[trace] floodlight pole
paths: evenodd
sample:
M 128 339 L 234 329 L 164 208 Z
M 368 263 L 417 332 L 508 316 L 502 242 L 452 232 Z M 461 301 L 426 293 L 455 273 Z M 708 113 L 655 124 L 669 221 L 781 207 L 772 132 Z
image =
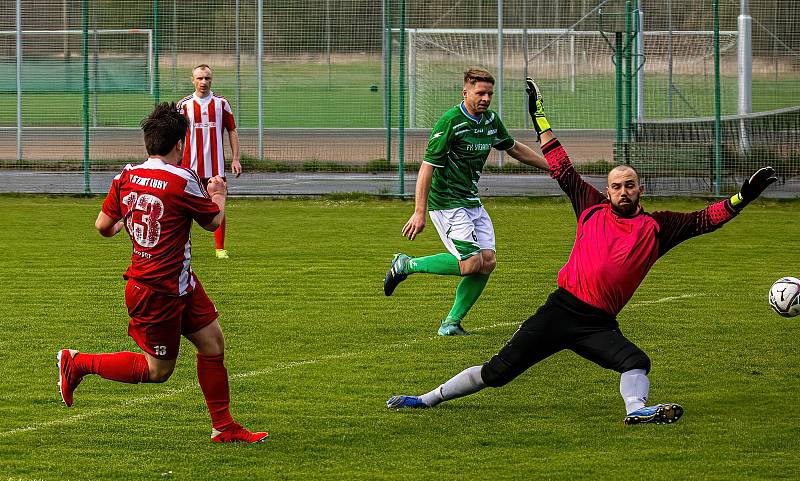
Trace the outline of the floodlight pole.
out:
M 749 14 L 748 4 L 748 0 L 740 0 L 740 14 L 738 18 L 738 114 L 742 116 L 752 113 L 752 18 Z M 750 150 L 750 136 L 747 121 L 744 119 L 740 119 L 740 149 L 743 154 L 747 154 Z

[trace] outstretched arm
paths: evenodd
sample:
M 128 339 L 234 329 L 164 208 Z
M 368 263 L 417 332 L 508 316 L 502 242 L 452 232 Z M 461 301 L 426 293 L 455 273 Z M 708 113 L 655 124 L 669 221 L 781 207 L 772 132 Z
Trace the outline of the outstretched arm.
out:
M 522 163 L 544 170 L 549 170 L 547 162 L 542 156 L 538 154 L 526 145 L 515 141 L 514 145 L 506 151 L 510 156 Z
M 730 198 L 715 203 L 702 210 L 688 213 L 666 212 L 653 212 L 653 217 L 660 224 L 660 234 L 659 255 L 663 255 L 673 247 L 687 239 L 717 230 L 734 217 L 748 204 L 757 198 L 771 184 L 777 180 L 773 167 L 765 167 L 760 169 L 749 178 L 745 180 L 740 191 Z
M 549 123 L 544 113 L 542 96 L 538 87 L 531 78 L 526 78 L 526 91 L 528 95 L 528 101 L 529 113 L 533 121 L 534 129 L 537 134 L 544 157 L 551 177 L 556 180 L 561 188 L 571 200 L 576 216 L 580 215 L 586 208 L 604 202 L 605 198 L 599 191 L 582 179 L 575 169 L 565 150 L 560 144 L 550 127 Z

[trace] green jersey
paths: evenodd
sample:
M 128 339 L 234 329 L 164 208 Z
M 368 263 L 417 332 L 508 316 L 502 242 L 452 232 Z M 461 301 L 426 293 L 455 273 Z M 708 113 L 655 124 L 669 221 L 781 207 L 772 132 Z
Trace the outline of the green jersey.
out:
M 478 118 L 470 116 L 463 102 L 445 112 L 432 130 L 423 161 L 435 167 L 428 199 L 428 210 L 442 210 L 463 207 L 477 207 L 481 205 L 478 193 L 478 182 L 491 148 L 506 150 L 513 146 L 514 142 L 496 112 L 488 110 Z

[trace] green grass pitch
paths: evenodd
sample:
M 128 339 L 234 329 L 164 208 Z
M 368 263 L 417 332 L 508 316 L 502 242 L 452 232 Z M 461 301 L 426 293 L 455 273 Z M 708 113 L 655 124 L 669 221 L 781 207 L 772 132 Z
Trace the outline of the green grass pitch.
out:
M 209 419 L 196 379 L 193 347 L 184 341 L 176 372 L 166 384 L 126 385 L 89 377 L 77 389 L 73 408 L 62 406 L 56 387 L 55 351 L 66 346 L 90 352 L 138 350 L 128 336 L 122 277 L 131 248 L 127 238 L 103 239 L 92 228 L 100 198 L 0 196 L 0 313 L 0 478 L 12 480 L 383 479 L 648 479 L 796 479 L 800 469 L 800 426 L 793 406 L 800 397 L 800 319 L 782 319 L 769 309 L 766 290 L 779 276 L 799 274 L 796 227 L 800 222 L 800 202 L 757 202 L 720 231 L 683 243 L 658 262 L 620 317 L 622 331 L 647 352 L 653 361 L 651 401 L 681 402 L 687 412 L 677 425 L 625 427 L 617 376 L 568 352 L 558 353 L 500 390 L 489 390 L 424 411 L 390 412 L 384 404 L 389 395 L 424 393 L 466 367 L 486 361 L 510 337 L 518 325 L 544 301 L 571 249 L 576 222 L 565 199 L 489 199 L 486 203 L 497 230 L 499 264 L 483 296 L 464 323 L 475 335 L 463 338 L 437 338 L 437 322 L 449 309 L 456 279 L 421 275 L 406 280 L 390 299 L 383 296 L 381 282 L 392 253 L 401 249 L 417 256 L 443 251 L 432 225 L 413 243 L 402 238 L 399 231 L 414 207 L 408 202 L 342 196 L 308 200 L 232 199 L 229 203 L 228 247 L 233 257 L 225 263 L 214 259 L 212 234 L 194 228 L 194 268 L 220 311 L 226 340 L 234 416 L 249 427 L 270 430 L 268 442 L 253 446 L 209 444 Z M 646 208 L 687 211 L 703 207 L 706 201 L 646 199 Z

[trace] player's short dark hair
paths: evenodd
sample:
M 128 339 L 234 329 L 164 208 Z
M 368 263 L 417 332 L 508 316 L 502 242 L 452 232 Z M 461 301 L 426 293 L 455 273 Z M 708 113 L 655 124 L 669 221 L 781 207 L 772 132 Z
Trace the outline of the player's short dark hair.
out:
M 148 155 L 159 155 L 163 156 L 169 154 L 179 141 L 183 139 L 186 134 L 188 126 L 188 121 L 178 110 L 175 103 L 171 103 L 164 102 L 156 105 L 154 109 L 140 124 L 143 132 L 145 145 Z
M 495 79 L 493 75 L 489 72 L 480 68 L 474 67 L 469 69 L 464 72 L 464 84 L 468 84 L 468 83 L 473 85 L 478 82 L 487 82 L 493 85 L 495 84 Z

